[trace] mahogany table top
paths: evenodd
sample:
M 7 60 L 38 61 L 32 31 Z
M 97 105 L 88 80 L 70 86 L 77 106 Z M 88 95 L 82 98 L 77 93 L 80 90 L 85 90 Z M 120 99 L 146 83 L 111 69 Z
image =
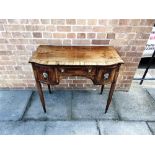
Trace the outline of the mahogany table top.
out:
M 100 65 L 105 66 L 117 64 L 122 64 L 124 63 L 120 56 L 118 54 L 115 48 L 110 46 L 56 46 L 44 45 L 40 45 L 37 49 L 33 54 L 29 62 L 34 63 L 36 63 L 46 65 L 93 65 L 97 66 Z

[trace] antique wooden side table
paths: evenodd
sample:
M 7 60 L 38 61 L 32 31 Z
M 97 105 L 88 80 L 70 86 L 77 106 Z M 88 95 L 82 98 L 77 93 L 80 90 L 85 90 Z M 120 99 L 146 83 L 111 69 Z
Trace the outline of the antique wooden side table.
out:
M 120 65 L 124 63 L 122 59 L 120 57 L 117 52 L 113 47 L 107 46 L 58 46 L 40 45 L 37 49 L 33 54 L 29 61 L 32 65 L 33 70 L 37 88 L 39 93 L 40 98 L 44 112 L 46 112 L 45 102 L 42 89 L 41 83 L 44 83 L 48 85 L 49 92 L 51 93 L 50 86 L 51 85 L 57 85 L 63 77 L 70 76 L 81 76 L 86 77 L 92 80 L 95 85 L 101 85 L 101 94 L 102 94 L 104 87 L 105 84 L 111 84 L 105 112 L 106 113 L 110 104 L 115 87 L 119 71 Z

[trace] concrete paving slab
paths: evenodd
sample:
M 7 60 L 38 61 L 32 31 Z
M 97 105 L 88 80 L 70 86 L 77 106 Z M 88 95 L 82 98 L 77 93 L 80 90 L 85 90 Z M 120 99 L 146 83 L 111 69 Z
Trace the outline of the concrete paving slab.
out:
M 28 90 L 1 90 L 0 93 L 0 121 L 16 121 L 21 119 L 24 113 L 30 98 L 32 93 L 32 91 Z
M 112 102 L 109 108 L 107 113 L 105 115 L 105 109 L 107 101 L 108 93 L 107 91 L 104 91 L 102 95 L 99 94 L 99 91 L 90 91 L 86 90 L 80 91 L 76 90 L 78 91 L 73 91 L 72 109 L 72 118 L 75 119 L 118 119 L 118 116 L 114 108 L 113 104 Z
M 55 90 L 51 92 L 53 93 L 51 94 L 47 91 L 44 92 L 44 96 L 46 104 L 47 113 L 44 113 L 42 108 L 39 96 L 37 92 L 35 92 L 32 98 L 30 106 L 25 114 L 24 118 L 22 119 L 27 120 L 69 120 L 71 117 L 71 98 L 72 94 L 71 91 L 63 90 Z
M 151 96 L 150 98 L 150 96 L 146 90 L 141 87 L 132 87 L 129 92 L 123 92 L 119 91 L 115 92 L 113 98 L 117 112 L 118 112 L 121 119 L 122 120 L 133 120 L 150 121 L 154 121 L 155 119 L 155 102 Z
M 155 101 L 155 88 L 146 88 L 146 89 L 153 98 Z
M 155 136 L 155 122 L 148 122 L 148 124 L 150 128 L 150 129 Z
M 49 135 L 95 135 L 99 134 L 99 133 L 96 126 L 96 122 L 94 121 L 57 121 L 55 122 L 48 122 L 46 129 L 46 134 Z
M 151 133 L 146 123 L 144 122 L 139 122 L 123 121 L 118 121 L 111 120 L 107 121 L 99 121 L 99 126 L 101 134 L 106 135 L 150 135 Z
M 37 122 L 35 121 L 21 122 L 23 121 L 18 121 L 16 122 L 0 122 L 0 135 L 41 135 L 45 133 L 45 122 L 41 121 L 39 122 L 38 120 Z

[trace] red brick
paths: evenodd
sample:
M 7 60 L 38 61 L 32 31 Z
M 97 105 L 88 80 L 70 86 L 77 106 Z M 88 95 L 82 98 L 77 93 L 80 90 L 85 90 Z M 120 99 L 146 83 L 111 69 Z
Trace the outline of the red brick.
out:
M 96 34 L 94 33 L 87 33 L 87 38 L 95 38 L 96 36 Z
M 115 33 L 108 33 L 107 35 L 107 39 L 115 39 Z
M 77 38 L 85 38 L 86 36 L 86 34 L 84 33 L 77 33 Z
M 127 34 L 125 39 L 130 39 L 128 40 L 132 39 L 135 39 L 136 35 L 133 33 L 129 33 L 131 34 Z
M 97 19 L 88 19 L 87 22 L 88 25 L 96 25 L 97 23 Z
M 26 26 L 26 31 L 45 31 L 45 26 L 43 25 L 26 25 L 25 28 Z
M 79 88 L 83 88 L 83 84 L 77 84 L 76 87 Z
M 117 45 L 121 46 L 128 45 L 128 40 L 120 39 L 116 39 L 118 40 L 110 40 L 110 44 L 114 46 L 118 46 Z
M 50 25 L 46 25 L 46 31 L 51 31 L 49 32 L 53 31 L 52 32 L 56 31 L 56 26 Z
M 140 19 L 140 26 L 142 26 L 146 25 L 146 19 Z
M 76 86 L 76 84 L 69 84 L 69 87 L 75 88 Z
M 48 44 L 48 40 L 46 39 L 35 39 L 32 41 L 36 44 L 42 44 L 47 45 Z
M 115 38 L 118 39 L 125 39 L 127 34 L 123 33 L 116 33 Z
M 48 44 L 55 45 L 62 45 L 62 41 L 61 40 L 57 40 L 51 39 L 53 40 L 48 40 Z
M 33 38 L 42 38 L 42 33 L 38 32 L 33 32 Z
M 43 38 L 52 38 L 52 33 L 50 32 L 43 32 Z
M 133 27 L 129 27 L 125 26 L 123 27 L 115 27 L 113 28 L 113 32 L 124 33 L 131 32 L 132 28 Z
M 112 19 L 108 20 L 108 25 L 113 26 L 118 26 L 119 22 L 119 20 L 117 19 Z
M 130 40 L 129 43 L 129 45 L 145 45 L 147 42 L 147 40 Z
M 12 38 L 11 32 L 1 32 L 1 34 L 3 37 L 4 38 Z
M 93 32 L 100 32 L 105 33 L 112 32 L 112 27 L 108 27 L 100 26 L 94 26 L 93 28 Z
M 119 21 L 119 25 L 128 25 L 129 24 L 129 20 L 127 19 L 120 19 Z
M 0 44 L 5 44 L 9 42 L 5 39 L 0 39 Z
M 108 20 L 104 19 L 99 19 L 98 21 L 99 25 L 102 25 L 107 26 L 108 24 Z
M 137 33 L 135 37 L 137 39 L 149 39 L 150 34 L 148 33 Z
M 58 87 L 63 88 L 69 87 L 68 86 L 68 84 L 61 84 L 59 85 L 58 86 Z
M 64 32 L 70 32 L 71 31 L 71 27 L 69 26 L 57 26 L 57 31 Z
M 86 20 L 84 19 L 77 19 L 77 25 L 86 25 Z
M 4 31 L 3 25 L 0 25 L 0 31 Z
M 0 44 L 0 50 L 7 50 L 7 46 L 4 44 Z
M 135 33 L 116 33 L 115 38 L 118 39 L 135 39 Z
M 73 83 L 76 84 L 86 83 L 88 81 L 86 80 L 73 80 Z
M 146 23 L 144 23 L 148 26 L 154 27 L 153 26 L 155 23 L 155 19 L 146 19 Z
M 79 44 L 85 45 L 90 44 L 90 40 L 82 40 L 78 39 L 76 40 L 72 40 L 72 43 L 73 45 L 76 44 L 74 45 Z
M 53 37 L 56 38 L 66 38 L 66 34 L 64 33 L 53 33 Z
M 28 44 L 29 42 L 29 40 L 27 39 L 9 39 L 9 42 L 13 44 Z
M 145 45 L 141 46 L 136 46 L 136 51 L 144 51 L 145 47 Z
M 32 38 L 32 33 L 30 32 L 12 32 L 12 37 L 15 38 Z
M 7 24 L 7 20 L 5 19 L 0 19 L 0 24 Z
M 38 19 L 29 19 L 29 24 L 40 24 L 40 20 Z
M 133 19 L 131 20 L 130 21 L 130 25 L 133 26 L 139 26 L 140 25 L 140 21 L 142 20 L 138 19 Z
M 76 20 L 74 19 L 66 19 L 66 24 L 71 25 L 75 25 L 76 24 Z
M 97 39 L 106 39 L 107 35 L 106 33 L 97 33 Z
M 28 50 L 32 51 L 36 50 L 36 46 L 34 45 L 25 45 L 25 48 Z
M 76 34 L 74 33 L 67 33 L 67 38 L 75 38 L 76 36 Z
M 63 40 L 63 45 L 71 45 L 71 40 Z
M 9 50 L 16 50 L 16 46 L 14 45 L 6 45 L 8 51 Z
M 25 45 L 16 45 L 17 50 L 26 50 Z
M 12 53 L 12 51 L 0 51 L 0 55 L 11 55 Z
M 52 19 L 51 22 L 51 24 L 58 25 L 65 25 L 65 19 Z
M 7 31 L 25 31 L 25 26 L 23 25 L 5 25 L 6 32 Z
M 1 65 L 15 65 L 15 62 L 10 60 L 11 61 L 7 61 L 3 60 L 5 61 L 1 60 Z
M 132 61 L 135 62 L 139 62 L 141 60 L 142 52 L 139 58 L 138 57 L 136 58 L 132 58 Z
M 92 27 L 90 26 L 73 26 L 72 29 L 74 32 L 91 32 L 92 31 Z
M 126 52 L 126 56 L 129 57 L 141 57 L 142 53 L 132 52 Z
M 132 28 L 131 32 L 140 33 L 150 33 L 152 31 L 152 27 L 132 27 Z
M 103 19 L 66 19 L 42 19 L 34 19 L 30 20 L 26 19 L 12 19 L 7 24 L 7 20 L 0 20 L 0 29 L 2 29 L 0 36 L 1 39 L 6 39 L 7 42 L 1 40 L 0 51 L 4 51 L 6 52 L 0 52 L 1 56 L 0 59 L 4 59 L 1 64 L 1 66 L 5 66 L 1 68 L 0 74 L 3 73 L 0 78 L 0 87 L 10 87 L 12 88 L 18 86 L 18 87 L 24 83 L 23 88 L 31 86 L 33 87 L 35 82 L 32 70 L 30 63 L 28 66 L 28 61 L 33 52 L 40 44 L 59 45 L 73 45 L 110 45 L 107 44 L 102 44 L 110 40 L 110 44 L 114 46 L 118 51 L 119 54 L 126 63 L 121 67 L 119 75 L 117 84 L 117 88 L 127 90 L 131 83 L 133 77 L 138 65 L 145 46 L 149 36 L 149 34 L 152 30 L 152 25 L 153 21 L 145 19 L 140 20 L 138 19 L 135 20 L 131 19 L 126 20 L 112 19 L 105 20 Z M 87 80 L 81 77 L 67 77 L 64 81 L 64 87 L 69 88 L 69 83 L 73 84 L 71 88 L 93 88 L 100 88 L 94 86 L 91 80 Z M 35 33 L 42 33 L 44 39 L 33 38 L 33 34 L 35 37 Z M 57 31 L 57 27 L 65 26 L 60 30 L 62 31 Z M 69 32 L 65 30 L 66 26 L 70 26 Z M 54 39 L 55 36 L 61 39 Z M 3 78 L 7 79 L 1 82 Z M 15 71 L 14 66 L 17 66 Z M 96 44 L 92 44 L 93 41 Z M 7 27 L 5 32 L 5 27 Z M 60 86 L 63 88 L 63 85 Z M 99 24 L 98 26 L 95 24 Z
M 41 23 L 44 24 L 50 24 L 51 22 L 51 20 L 49 19 L 41 19 Z
M 28 19 L 19 19 L 19 23 L 22 24 L 28 24 L 29 23 Z
M 18 19 L 9 19 L 7 20 L 8 24 L 20 24 L 20 20 Z
M 99 44 L 97 45 L 104 44 L 109 44 L 109 40 L 92 40 L 92 44 Z

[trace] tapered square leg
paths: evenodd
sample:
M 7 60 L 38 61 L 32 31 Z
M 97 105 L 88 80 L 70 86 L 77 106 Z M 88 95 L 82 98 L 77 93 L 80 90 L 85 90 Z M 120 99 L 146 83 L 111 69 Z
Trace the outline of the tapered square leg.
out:
M 37 77 L 38 77 L 37 74 L 37 73 L 35 69 L 33 64 L 32 65 L 33 70 L 34 74 L 34 75 L 36 82 L 37 89 L 39 94 L 40 99 L 44 112 L 45 114 L 46 112 L 45 102 L 44 98 L 41 84 L 39 81 Z
M 102 84 L 100 94 L 102 94 L 104 88 L 104 84 L 103 86 Z
M 105 112 L 106 113 L 107 113 L 109 106 L 111 102 L 113 93 L 115 89 L 116 82 L 113 82 L 111 85 L 111 86 L 108 98 L 106 107 Z
M 105 110 L 105 113 L 107 113 L 108 109 L 112 99 L 113 93 L 115 89 L 117 79 L 119 71 L 120 65 L 116 68 L 115 73 L 112 84 L 111 85 L 108 98 L 107 103 Z
M 41 84 L 38 80 L 36 83 L 38 90 L 39 95 L 43 109 L 46 114 L 46 112 L 45 102 L 42 89 Z
M 51 93 L 51 91 L 50 84 L 48 84 L 48 88 L 50 95 Z

